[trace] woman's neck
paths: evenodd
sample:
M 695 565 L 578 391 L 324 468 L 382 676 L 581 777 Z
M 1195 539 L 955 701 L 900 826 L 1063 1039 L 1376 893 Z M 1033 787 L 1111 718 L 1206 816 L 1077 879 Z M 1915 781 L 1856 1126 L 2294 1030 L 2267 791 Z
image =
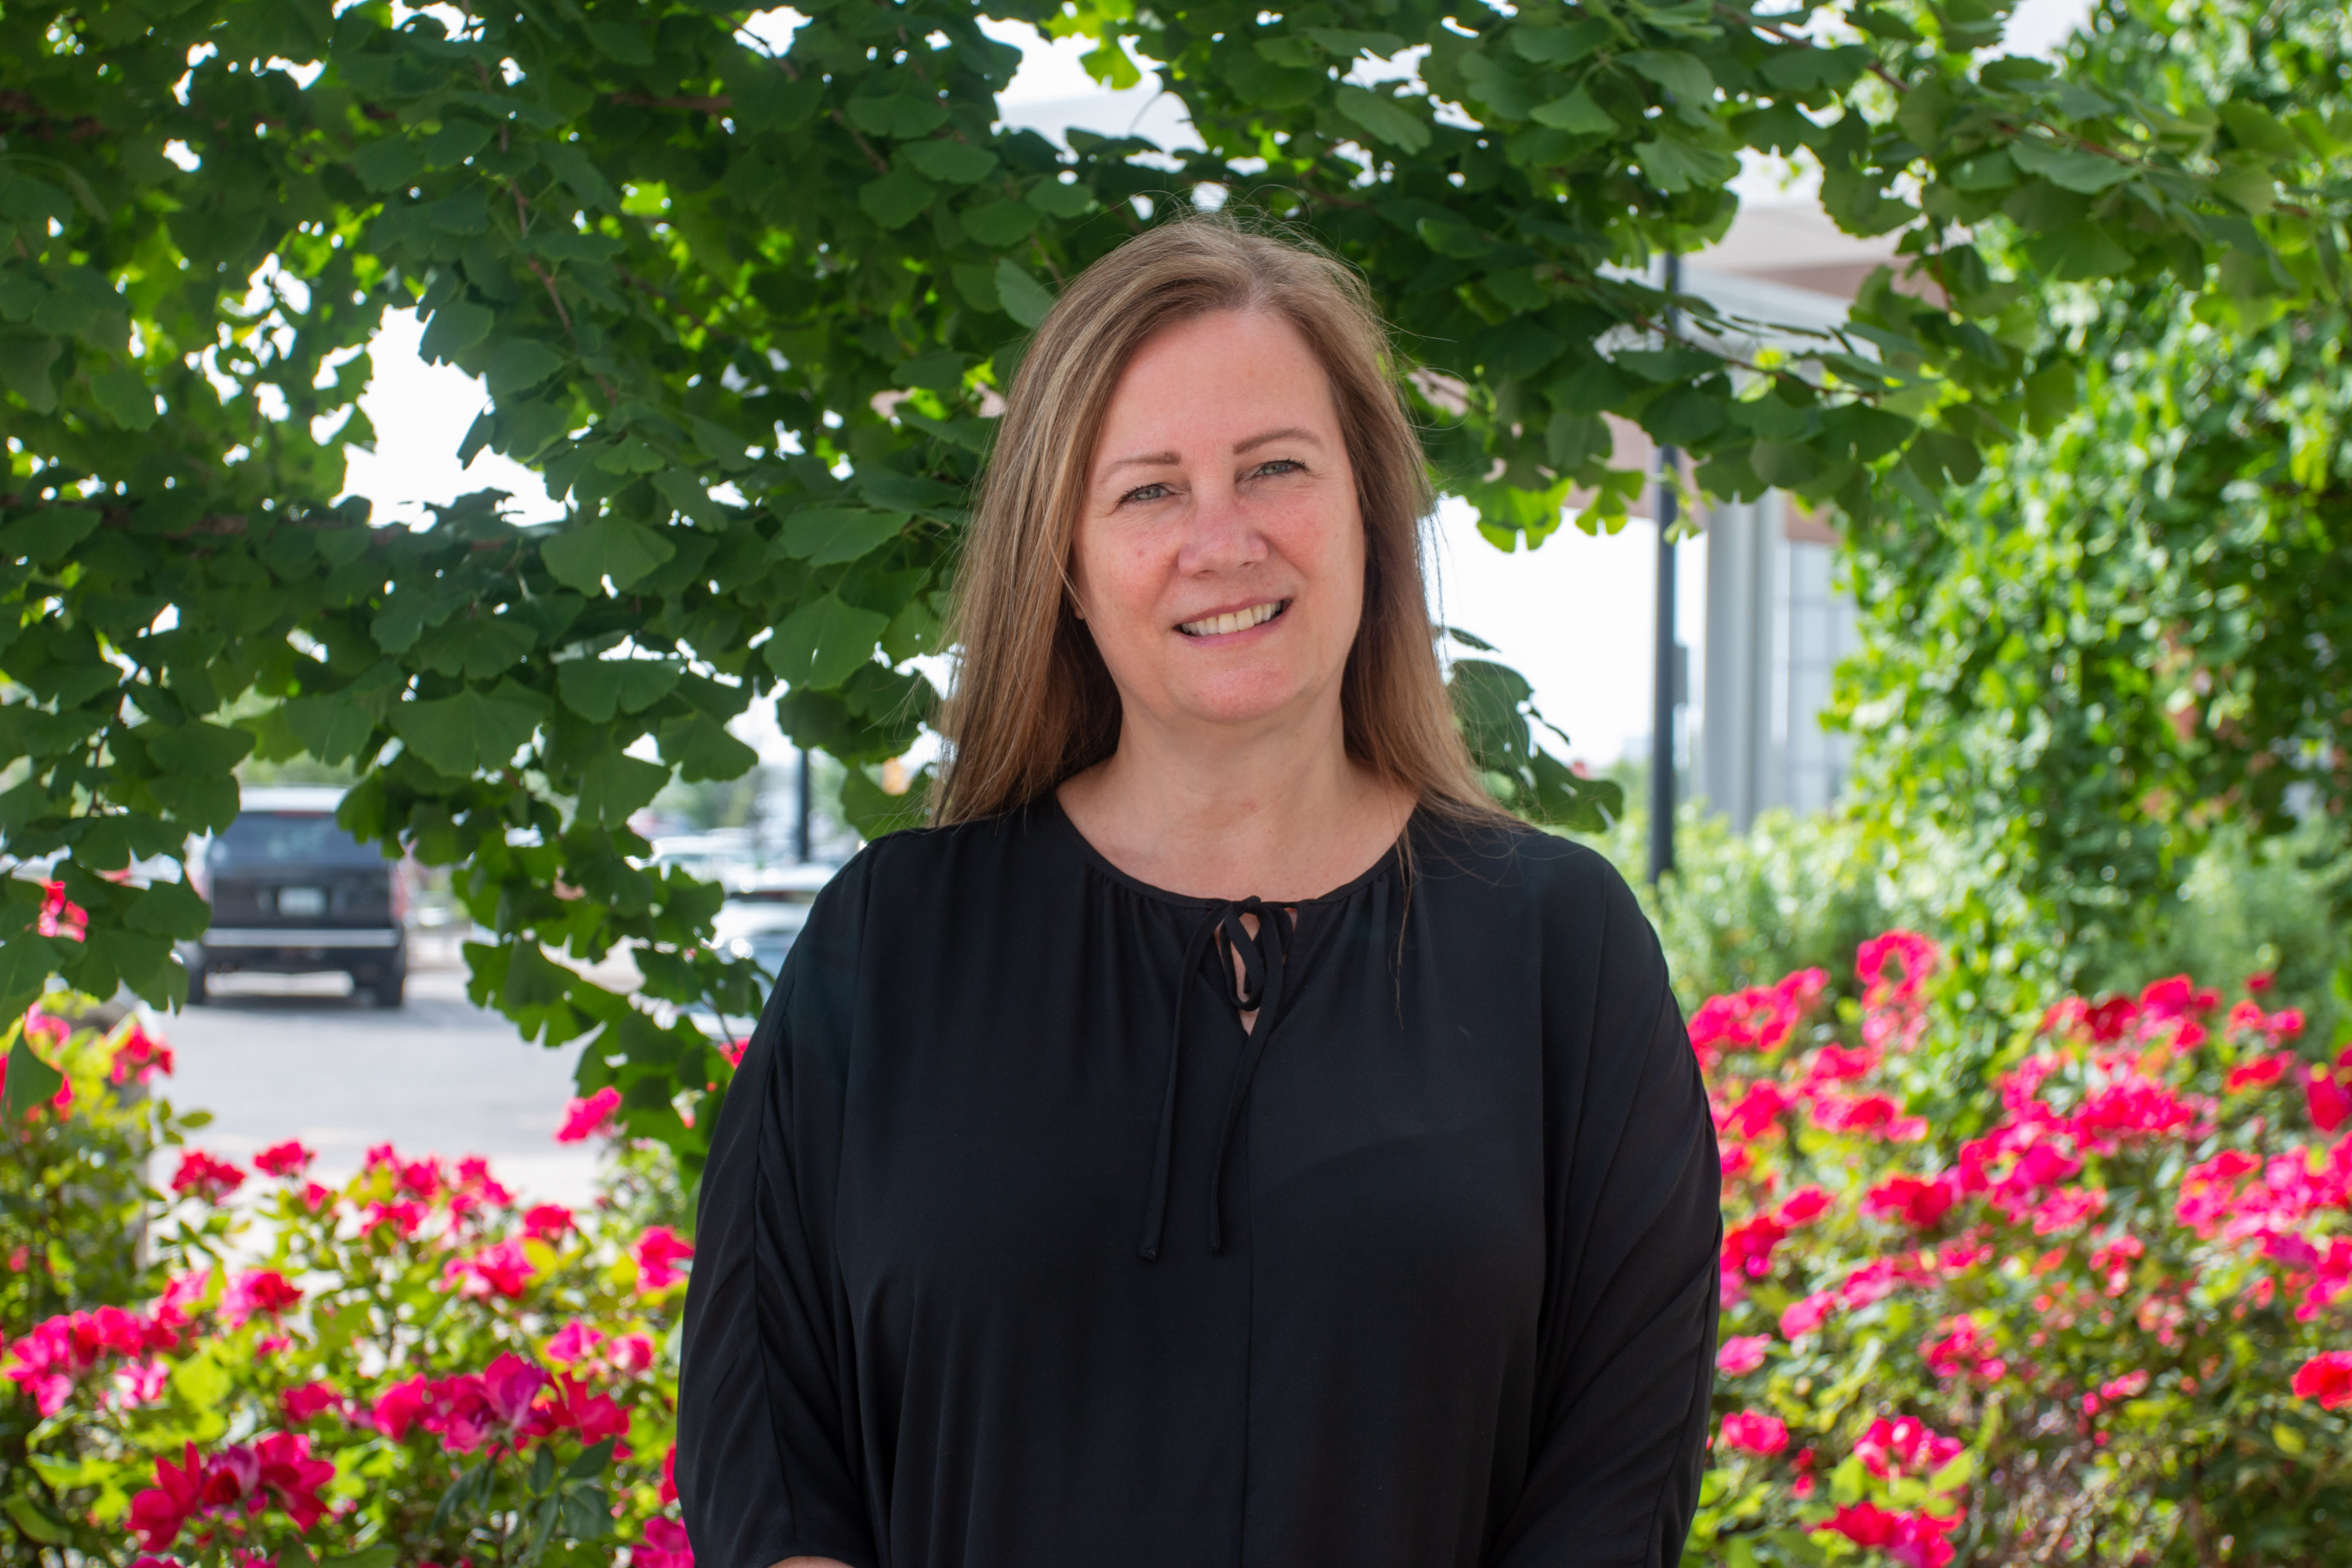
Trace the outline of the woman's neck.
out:
M 1126 723 L 1115 755 L 1061 785 L 1058 798 L 1078 831 L 1118 868 L 1151 885 L 1191 896 L 1294 900 L 1319 896 L 1349 882 L 1373 865 L 1402 833 L 1414 804 L 1409 792 L 1379 778 L 1348 756 L 1336 704 L 1327 725 L 1234 737 L 1165 736 L 1150 724 Z

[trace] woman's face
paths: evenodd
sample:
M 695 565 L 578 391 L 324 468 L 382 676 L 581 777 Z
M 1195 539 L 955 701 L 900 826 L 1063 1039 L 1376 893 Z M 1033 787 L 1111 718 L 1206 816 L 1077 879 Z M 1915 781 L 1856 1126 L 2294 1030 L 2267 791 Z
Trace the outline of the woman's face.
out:
M 1351 470 L 1327 375 L 1298 331 L 1277 315 L 1228 310 L 1177 324 L 1146 341 L 1118 380 L 1091 464 L 1073 563 L 1078 606 L 1130 715 L 1174 727 L 1301 721 L 1325 700 L 1336 705 L 1342 671 L 1360 624 L 1367 549 Z

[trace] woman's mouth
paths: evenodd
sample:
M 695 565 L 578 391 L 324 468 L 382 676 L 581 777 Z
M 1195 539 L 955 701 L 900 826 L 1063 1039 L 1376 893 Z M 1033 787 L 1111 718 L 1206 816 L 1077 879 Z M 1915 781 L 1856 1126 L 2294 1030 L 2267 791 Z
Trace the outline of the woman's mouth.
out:
M 1226 635 L 1246 630 L 1274 619 L 1286 610 L 1290 600 L 1276 600 L 1181 624 L 1177 629 L 1184 635 L 1197 637 Z

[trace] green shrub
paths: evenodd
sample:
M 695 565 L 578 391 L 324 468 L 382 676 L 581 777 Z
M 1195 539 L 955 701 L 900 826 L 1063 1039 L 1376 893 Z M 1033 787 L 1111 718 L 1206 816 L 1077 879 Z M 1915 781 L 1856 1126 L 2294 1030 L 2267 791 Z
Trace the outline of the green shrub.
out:
M 1690 1021 L 1724 1150 L 1723 1332 L 1713 1458 L 1687 1561 L 1740 1568 L 1780 1563 L 2315 1565 L 2332 1561 L 2352 1519 L 2352 1049 L 2334 1058 L 2269 984 L 2229 1008 L 2180 973 L 2097 1002 L 2065 996 L 2019 1024 L 1993 1016 L 1927 938 L 1898 930 L 1865 939 L 1842 988 L 1820 966 L 1701 1000 Z M 665 1473 L 674 1433 L 683 1194 L 670 1167 L 622 1150 L 608 1198 L 588 1213 L 520 1205 L 479 1161 L 410 1160 L 385 1147 L 340 1190 L 307 1179 L 308 1152 L 289 1142 L 257 1155 L 252 1173 L 184 1146 L 165 1194 L 92 1180 L 74 1205 L 7 1208 L 0 1246 L 30 1247 L 38 1223 L 63 1257 L 119 1256 L 36 1309 L 19 1286 L 0 1360 L 13 1449 L 4 1503 L 10 1563 L 394 1567 L 468 1559 L 479 1568 L 558 1563 L 691 1568 Z M 1686 884 L 1672 939 L 1753 971 L 1758 948 L 1829 941 L 1802 917 L 1809 856 L 1852 868 L 1837 825 L 1777 823 L 1753 841 L 1692 836 L 1718 868 Z M 40 1056 L 67 1068 L 70 1102 L 13 1111 L 6 1135 L 25 1149 L 85 1148 L 73 1169 L 118 1176 L 196 1120 L 107 1091 L 169 1061 L 133 1027 L 70 1029 L 36 1021 Z M 2241 945 L 2273 918 L 2258 892 L 2285 864 L 2249 858 L 2217 870 L 2183 942 Z M 572 1104 L 563 1137 L 595 1135 L 619 1106 L 613 1089 Z M 143 1258 L 121 1244 L 145 1224 Z
M 0 1371 L 15 1386 L 0 1413 L 14 1438 L 0 1535 L 9 1563 L 185 1563 L 224 1568 L 341 1562 L 352 1568 L 471 1561 L 475 1565 L 609 1564 L 625 1543 L 635 1568 L 684 1568 L 690 1563 L 667 1479 L 675 1420 L 675 1336 L 689 1244 L 618 1207 L 522 1206 L 480 1160 L 409 1159 L 384 1146 L 341 1189 L 309 1180 L 310 1152 L 290 1142 L 261 1152 L 249 1171 L 191 1147 L 178 1151 L 168 1195 L 141 1189 L 134 1203 L 87 1200 L 7 1210 L 0 1247 L 31 1247 L 40 1224 L 63 1251 L 118 1258 L 97 1300 L 82 1293 L 44 1316 L 11 1314 Z M 126 1169 L 196 1122 L 153 1106 L 144 1124 L 96 1092 L 135 1030 L 103 1037 L 87 1029 L 44 1041 L 48 1058 L 68 1068 L 75 1093 L 62 1116 L 45 1108 L 8 1131 L 19 1142 L 97 1150 L 93 1169 Z M 630 1176 L 631 1209 L 676 1205 L 676 1178 L 641 1171 Z M 601 1100 L 576 1107 L 575 1121 L 592 1131 L 611 1111 Z M 122 1243 L 143 1215 L 147 1256 L 132 1259 Z
M 1726 1201 L 1719 1426 L 1693 1555 L 1709 1563 L 1812 1563 L 1877 1552 L 1910 1568 L 2019 1563 L 2315 1564 L 2337 1560 L 2352 1526 L 2350 1350 L 2352 1156 L 2350 1064 L 2305 1047 L 2301 1016 L 2249 998 L 2220 1016 L 2220 996 L 2179 975 L 2096 1005 L 2068 997 L 2007 1039 L 1996 1062 L 1998 1103 L 1972 1117 L 1948 1113 L 1949 1044 L 1973 1026 L 1927 940 L 1898 931 L 1864 944 L 1854 974 L 1863 994 L 1824 1008 L 1829 977 L 1816 970 L 1702 1005 L 1691 1021 L 1723 1140 Z

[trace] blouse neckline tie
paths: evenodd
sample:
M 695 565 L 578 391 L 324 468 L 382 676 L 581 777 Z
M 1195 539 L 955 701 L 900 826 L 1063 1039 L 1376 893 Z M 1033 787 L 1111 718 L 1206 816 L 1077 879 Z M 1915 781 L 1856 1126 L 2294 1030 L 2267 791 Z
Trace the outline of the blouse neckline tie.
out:
M 1213 1158 L 1209 1199 L 1209 1249 L 1213 1255 L 1222 1251 L 1222 1181 L 1227 1152 L 1254 1075 L 1276 1023 L 1295 932 L 1291 910 L 1254 897 L 1217 903 L 1208 910 L 1188 942 L 1178 983 L 1163 1101 L 1159 1121 L 1139 1255 L 1146 1262 L 1157 1260 L 1164 1231 L 1181 1055 L 1185 1001 L 1203 958 L 1214 955 L 1219 993 L 1239 1014 L 1255 1011 L 1230 1089 Z M 1243 917 L 1254 917 L 1258 930 L 1252 935 Z

